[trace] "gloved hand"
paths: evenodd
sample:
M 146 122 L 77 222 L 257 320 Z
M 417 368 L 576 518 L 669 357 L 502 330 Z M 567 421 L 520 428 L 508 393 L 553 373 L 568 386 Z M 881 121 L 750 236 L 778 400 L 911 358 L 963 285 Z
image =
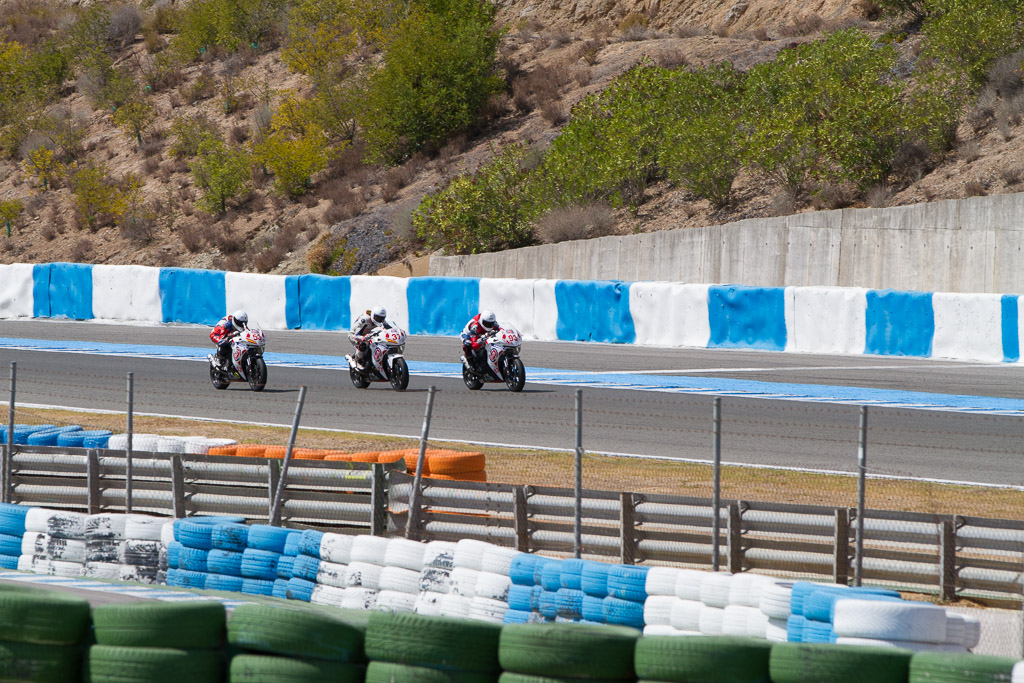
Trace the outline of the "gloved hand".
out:
M 475 339 L 471 341 L 471 347 L 474 351 L 479 349 L 483 346 L 483 342 L 479 339 Z

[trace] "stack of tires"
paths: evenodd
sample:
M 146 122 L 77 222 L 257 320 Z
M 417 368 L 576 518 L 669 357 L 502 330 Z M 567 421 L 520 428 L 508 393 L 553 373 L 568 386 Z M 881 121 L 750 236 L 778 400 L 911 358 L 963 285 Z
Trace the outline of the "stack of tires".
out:
M 375 612 L 369 617 L 365 639 L 365 652 L 370 661 L 366 674 L 366 683 L 391 683 L 399 681 L 480 681 L 496 681 L 501 671 L 498 654 L 502 625 L 485 622 L 425 616 L 413 613 Z
M 91 681 L 117 681 L 121 683 L 147 683 L 155 681 L 185 681 L 189 683 L 217 683 L 224 680 L 224 652 L 226 613 L 221 602 L 200 600 L 185 602 L 165 602 L 149 601 L 124 604 L 96 606 L 93 611 L 95 645 L 88 649 L 84 676 Z
M 582 621 L 586 623 L 605 623 L 604 608 L 604 600 L 608 595 L 608 576 L 611 565 L 602 562 L 586 561 L 581 572 L 581 585 L 584 595 L 581 607 Z
M 814 609 L 830 609 L 832 628 L 836 636 L 835 642 L 841 644 L 898 647 L 916 652 L 933 651 L 966 654 L 965 642 L 947 643 L 949 632 L 946 610 L 938 606 L 920 602 L 907 602 L 899 599 L 884 601 L 877 596 L 865 595 L 850 599 L 838 594 L 823 594 L 815 592 L 805 606 L 805 614 Z M 825 604 L 823 608 L 817 607 L 818 600 Z
M 835 596 L 841 594 L 847 597 L 865 597 L 869 599 L 900 600 L 898 591 L 872 588 L 853 588 L 841 585 L 826 585 L 809 582 L 794 582 L 790 596 L 790 605 L 791 615 L 787 622 L 788 642 L 825 643 L 835 642 L 836 635 L 833 629 L 831 614 Z
M 562 562 L 559 569 L 559 585 L 555 597 L 555 620 L 559 622 L 578 622 L 583 619 L 582 610 L 585 594 L 582 589 L 582 572 L 586 565 L 585 561 L 578 559 L 569 559 Z
M 284 547 L 291 530 L 281 527 L 259 524 L 249 525 L 246 544 L 241 560 L 240 570 L 243 578 L 242 594 L 273 596 L 274 584 L 278 577 L 278 564 L 283 555 Z M 298 590 L 295 598 L 300 600 Z M 289 593 L 292 584 L 289 578 Z
M 648 596 L 644 604 L 644 635 L 675 635 L 675 630 L 671 624 L 671 616 L 672 608 L 677 599 L 675 593 L 675 586 L 680 569 L 665 567 L 652 567 L 648 572 L 645 582 L 645 589 Z
M 21 552 L 22 541 L 26 530 L 26 516 L 31 508 L 14 504 L 0 503 L 0 569 L 17 569 Z
M 351 560 L 351 551 L 354 537 L 335 533 L 326 533 L 321 536 L 318 552 L 319 562 L 317 566 L 316 585 L 311 596 L 311 602 L 318 604 L 331 605 L 339 607 L 343 607 L 348 587 L 347 576 L 347 567 Z
M 743 637 L 725 636 L 690 637 L 646 636 L 637 641 L 635 653 L 635 668 L 637 677 L 645 681 L 729 681 L 738 683 L 779 682 L 769 676 L 771 652 L 774 646 L 766 641 Z M 806 683 L 825 681 L 840 683 L 830 678 L 807 678 Z M 859 680 L 875 680 L 868 677 Z
M 538 565 L 546 559 L 539 556 L 525 553 L 519 553 L 510 561 L 509 575 L 511 584 L 509 588 L 508 597 L 509 610 L 505 614 L 504 623 L 538 623 L 544 621 L 539 612 L 539 599 L 542 588 L 535 583 L 535 573 Z
M 480 569 L 470 607 L 469 617 L 476 620 L 503 623 L 506 614 L 509 610 L 508 596 L 511 585 L 510 571 L 512 562 L 519 552 L 511 548 L 488 545 L 481 558 Z
M 301 532 L 291 532 L 287 537 L 282 559 L 285 563 L 285 569 L 290 572 L 286 594 L 288 599 L 310 602 L 316 586 L 316 581 L 319 570 L 319 549 L 324 533 L 316 530 L 306 530 Z M 296 552 L 289 570 L 287 558 L 293 547 Z
M 646 576 L 649 568 L 627 565 L 612 565 L 608 573 L 608 597 L 604 598 L 603 615 L 606 623 L 633 627 L 639 629 L 643 628 L 644 603 L 647 597 L 646 588 Z
M 92 578 L 120 580 L 151 584 L 160 583 L 160 567 L 162 550 L 161 533 L 165 519 L 143 515 L 130 514 L 102 513 L 88 516 L 85 521 L 86 561 L 83 575 Z
M 35 432 L 48 431 L 56 428 L 56 425 L 29 425 L 15 424 L 13 431 L 13 443 L 16 445 L 27 445 L 29 436 Z M 0 436 L 2 436 L 3 444 L 7 443 L 8 430 L 5 424 L 0 430 Z
M 82 430 L 81 426 L 75 425 L 59 427 L 50 425 L 43 429 L 34 430 L 27 435 L 26 444 L 32 446 L 57 446 L 61 435 Z
M 132 448 L 133 452 L 159 452 L 160 436 L 155 434 L 142 434 L 132 433 Z M 128 436 L 126 433 L 110 435 L 107 444 L 107 449 L 122 450 L 127 450 Z
M 759 600 L 759 609 L 768 619 L 765 629 L 765 639 L 772 642 L 788 642 L 787 622 L 791 614 L 791 602 L 793 583 L 778 581 L 765 585 L 762 589 Z
M 450 574 L 454 567 L 454 557 L 457 544 L 453 542 L 439 541 L 432 541 L 425 544 L 423 556 L 423 565 L 419 578 L 419 592 L 414 608 L 415 613 L 430 616 L 440 616 L 443 598 L 450 591 Z
M 449 591 L 441 601 L 440 616 L 456 618 L 469 618 L 473 599 L 476 594 L 477 581 L 480 575 L 484 553 L 490 544 L 472 539 L 462 539 L 456 543 L 452 569 L 449 575 Z
M 398 612 L 413 612 L 420 589 L 420 577 L 424 563 L 425 544 L 413 540 L 396 537 L 389 540 L 384 558 L 384 565 L 380 577 L 380 590 L 375 605 L 375 610 Z
M 86 558 L 85 515 L 78 512 L 58 511 L 32 507 L 25 516 L 25 533 L 22 538 L 21 553 L 18 565 L 19 570 L 54 576 L 77 577 L 84 573 Z
M 633 629 L 619 626 L 551 623 L 547 624 L 508 624 L 502 630 L 499 647 L 499 660 L 504 672 L 501 678 L 502 683 L 540 683 L 544 681 L 572 681 L 594 679 L 609 681 L 631 681 L 636 679 L 634 668 L 634 654 L 640 633 Z M 713 680 L 677 678 L 676 681 L 701 680 Z
M 350 550 L 350 560 L 345 571 L 346 590 L 342 606 L 355 609 L 374 609 L 380 590 L 380 579 L 384 566 L 384 559 L 389 542 L 387 538 L 365 535 L 360 535 L 353 538 Z
M 282 554 L 277 566 L 277 577 L 274 582 L 272 596 L 284 599 L 288 599 L 288 582 L 297 574 L 293 573 L 297 557 L 300 555 L 302 532 L 294 531 L 287 535 Z M 304 567 L 300 566 L 300 573 Z
M 229 683 L 255 683 L 265 681 L 286 681 L 290 683 L 320 683 L 324 681 L 351 682 L 363 681 L 365 669 L 364 638 L 368 618 L 367 614 L 344 610 L 314 610 L 310 608 L 244 604 L 234 610 L 228 623 L 228 643 L 237 652 L 231 660 L 228 679 Z
M 62 447 L 105 448 L 112 433 L 110 430 L 84 430 L 80 429 L 62 433 L 58 435 L 56 445 Z
M 90 606 L 85 600 L 51 591 L 7 586 L 0 588 L 0 677 L 9 681 L 36 681 L 71 682 L 81 680 L 82 658 L 82 646 L 90 636 Z
M 548 560 L 537 565 L 535 569 L 535 580 L 541 589 L 537 598 L 538 612 L 545 621 L 555 621 L 557 614 L 557 593 L 561 586 L 561 560 Z M 602 614 L 603 612 L 603 599 L 602 601 Z
M 241 524 L 245 518 L 228 516 L 198 516 L 174 520 L 172 528 L 175 541 L 167 545 L 167 584 L 171 586 L 205 589 L 209 572 L 209 553 L 213 548 L 212 539 L 215 528 L 219 525 L 228 524 Z
M 207 556 L 207 574 L 205 587 L 210 590 L 241 592 L 243 584 L 242 571 L 243 552 L 247 546 L 249 526 L 239 523 L 224 523 L 213 525 L 210 538 L 211 547 Z

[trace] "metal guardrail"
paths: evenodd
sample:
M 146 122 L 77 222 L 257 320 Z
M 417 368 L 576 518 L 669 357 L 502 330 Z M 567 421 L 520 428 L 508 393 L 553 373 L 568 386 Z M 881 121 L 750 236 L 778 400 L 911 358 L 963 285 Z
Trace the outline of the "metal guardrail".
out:
M 947 600 L 966 596 L 994 606 L 1021 606 L 1024 561 L 1024 521 L 872 510 L 865 511 L 863 580 L 936 595 Z M 731 572 L 751 571 L 848 583 L 851 579 L 856 508 L 721 500 L 719 548 L 724 548 L 723 568 Z M 525 552 L 543 551 L 571 556 L 574 551 L 574 493 L 573 489 L 424 479 L 418 528 L 409 536 L 423 540 L 453 540 L 473 538 L 516 547 Z M 583 554 L 625 563 L 680 564 L 710 568 L 713 549 L 713 506 L 710 498 L 583 490 L 581 500 Z M 390 508 L 393 528 L 405 528 L 413 478 L 398 471 L 390 474 Z

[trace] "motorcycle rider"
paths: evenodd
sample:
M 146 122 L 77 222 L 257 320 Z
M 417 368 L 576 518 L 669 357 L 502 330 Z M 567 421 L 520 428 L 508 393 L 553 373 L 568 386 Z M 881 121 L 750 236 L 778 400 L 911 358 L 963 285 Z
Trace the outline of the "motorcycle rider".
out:
M 210 333 L 210 338 L 217 346 L 217 359 L 220 369 L 224 371 L 228 370 L 228 365 L 231 340 L 247 328 L 248 316 L 244 310 L 239 309 L 221 319 Z
M 484 343 L 486 338 L 496 333 L 501 329 L 497 322 L 494 312 L 489 310 L 483 310 L 471 319 L 466 325 L 461 334 L 463 352 L 473 372 L 480 372 L 484 365 Z
M 360 370 L 364 369 L 368 348 L 367 339 L 379 328 L 388 329 L 393 326 L 388 323 L 386 309 L 380 305 L 363 313 L 356 319 L 349 336 L 349 340 L 356 348 L 354 359 Z

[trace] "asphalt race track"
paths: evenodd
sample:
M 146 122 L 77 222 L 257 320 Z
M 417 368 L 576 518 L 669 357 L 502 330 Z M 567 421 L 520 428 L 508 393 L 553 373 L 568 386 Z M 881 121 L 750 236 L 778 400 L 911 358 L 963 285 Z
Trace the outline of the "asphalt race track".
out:
M 791 397 L 794 384 L 882 389 L 897 397 L 907 392 L 1014 399 L 1024 405 L 1024 366 L 876 357 L 817 356 L 761 352 L 648 348 L 612 345 L 528 342 L 522 347 L 528 382 L 523 393 L 514 396 L 501 385 L 488 385 L 479 392 L 468 391 L 458 377 L 416 375 L 417 362 L 457 363 L 459 344 L 452 338 L 412 337 L 405 352 L 414 369 L 408 392 L 396 393 L 382 383 L 361 391 L 353 388 L 345 371 L 312 367 L 270 367 L 267 391 L 257 394 L 237 383 L 222 393 L 211 388 L 205 364 L 196 361 L 0 348 L 0 377 L 7 378 L 9 362 L 18 361 L 17 402 L 91 409 L 125 410 L 126 373 L 135 373 L 135 412 L 290 425 L 300 384 L 308 387 L 302 426 L 419 436 L 428 385 L 439 388 L 430 437 L 566 449 L 573 447 L 574 385 L 531 383 L 531 368 L 555 368 L 610 377 L 675 377 L 784 383 Z M 870 409 L 868 460 L 870 472 L 923 478 L 1024 486 L 1024 416 L 874 406 Z M 723 461 L 855 472 L 857 462 L 858 405 L 842 401 L 809 403 L 796 399 L 748 398 L 723 392 Z M 709 460 L 711 456 L 712 395 L 588 387 L 584 388 L 584 447 L 589 451 Z M 47 321 L 0 321 L 0 338 L 102 342 L 115 344 L 209 348 L 207 327 L 116 325 Z M 352 348 L 340 332 L 270 331 L 267 352 L 340 356 Z M 7 383 L 4 378 L 0 396 L 6 403 Z

